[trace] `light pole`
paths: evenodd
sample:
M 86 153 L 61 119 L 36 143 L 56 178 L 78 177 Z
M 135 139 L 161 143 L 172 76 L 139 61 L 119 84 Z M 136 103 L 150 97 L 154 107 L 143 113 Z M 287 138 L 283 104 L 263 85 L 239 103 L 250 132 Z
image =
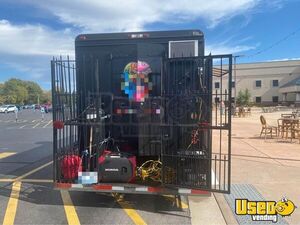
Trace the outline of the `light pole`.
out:
M 234 89 L 234 105 L 236 108 L 236 98 L 237 86 L 236 71 L 236 58 L 243 57 L 246 55 L 236 55 L 232 57 L 234 58 L 234 83 L 235 84 Z

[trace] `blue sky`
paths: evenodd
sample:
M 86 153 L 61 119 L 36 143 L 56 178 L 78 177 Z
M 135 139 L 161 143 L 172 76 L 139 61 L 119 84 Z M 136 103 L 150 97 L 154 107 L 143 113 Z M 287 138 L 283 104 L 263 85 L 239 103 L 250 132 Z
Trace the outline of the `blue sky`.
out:
M 34 80 L 46 89 L 50 89 L 50 59 L 54 56 L 61 55 L 74 55 L 74 37 L 80 33 L 91 33 L 150 30 L 199 29 L 204 32 L 206 43 L 206 53 L 219 54 L 231 53 L 237 55 L 245 55 L 238 59 L 238 63 L 256 62 L 274 60 L 300 59 L 300 0 L 220 0 L 172 0 L 164 1 L 154 0 L 150 1 L 132 0 L 123 1 L 119 0 L 102 1 L 98 0 L 81 1 L 77 0 L 49 0 L 45 1 L 33 0 L 0 0 L 0 83 L 12 77 L 16 77 L 27 80 Z M 289 37 L 280 43 L 274 44 L 287 37 Z

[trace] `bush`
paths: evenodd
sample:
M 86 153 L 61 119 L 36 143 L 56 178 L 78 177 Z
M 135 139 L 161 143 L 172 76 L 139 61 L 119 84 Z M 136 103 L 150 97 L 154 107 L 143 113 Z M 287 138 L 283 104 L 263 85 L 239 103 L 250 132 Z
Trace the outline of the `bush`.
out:
M 250 102 L 251 95 L 248 89 L 243 90 L 245 91 L 240 90 L 238 94 L 237 99 L 236 101 L 238 106 L 249 106 Z

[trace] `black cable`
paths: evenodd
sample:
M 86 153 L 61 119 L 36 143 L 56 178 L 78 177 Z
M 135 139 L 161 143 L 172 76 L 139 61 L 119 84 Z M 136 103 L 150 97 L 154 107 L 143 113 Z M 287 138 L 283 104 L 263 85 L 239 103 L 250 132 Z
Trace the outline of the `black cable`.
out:
M 285 41 L 294 35 L 298 32 L 300 31 L 300 27 L 298 28 L 292 32 L 288 34 L 288 35 L 274 43 L 267 47 L 251 55 L 245 56 L 248 57 L 253 57 L 263 53 L 273 48 L 274 47 L 275 47 L 281 43 Z

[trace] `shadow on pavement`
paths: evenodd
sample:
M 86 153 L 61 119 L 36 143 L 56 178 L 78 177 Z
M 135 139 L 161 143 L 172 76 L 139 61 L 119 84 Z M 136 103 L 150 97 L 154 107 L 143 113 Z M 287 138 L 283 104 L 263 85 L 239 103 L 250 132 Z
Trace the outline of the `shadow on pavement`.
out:
M 0 160 L 1 178 L 11 178 L 20 176 L 51 161 L 52 159 L 52 142 L 37 142 L 38 147 L 11 156 L 4 159 Z M 184 217 L 189 217 L 188 213 L 184 213 L 184 215 L 179 214 L 175 214 L 175 212 L 184 212 L 184 210 L 178 207 L 171 201 L 159 195 L 147 195 L 125 194 L 124 200 L 129 202 L 135 209 L 143 211 L 159 213 Z M 60 191 L 53 189 L 53 183 L 36 183 L 22 182 L 22 186 L 19 198 L 20 200 L 40 205 L 63 205 L 60 193 Z M 106 194 L 102 193 L 74 191 L 70 193 L 74 206 L 105 208 L 120 208 L 120 207 L 115 198 L 110 193 Z M 25 178 L 26 179 L 52 179 L 52 173 L 53 169 L 52 164 Z M 9 198 L 11 193 L 11 182 L 0 182 L 0 195 Z M 10 170 L 6 172 L 1 169 L 7 167 L 8 163 L 10 166 Z M 14 164 L 17 168 L 13 168 Z

